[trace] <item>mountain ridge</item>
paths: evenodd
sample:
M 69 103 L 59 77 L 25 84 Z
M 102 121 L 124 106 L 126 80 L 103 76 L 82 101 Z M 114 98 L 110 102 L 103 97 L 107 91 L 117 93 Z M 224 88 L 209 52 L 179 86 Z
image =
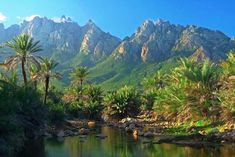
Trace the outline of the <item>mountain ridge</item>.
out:
M 52 57 L 61 63 L 59 67 L 67 77 L 70 70 L 80 65 L 91 67 L 92 82 L 100 83 L 105 85 L 105 83 L 111 84 L 125 80 L 121 85 L 128 84 L 133 84 L 131 78 L 140 79 L 146 76 L 147 73 L 151 74 L 155 70 L 159 69 L 162 62 L 169 62 L 166 60 L 174 60 L 173 58 L 181 57 L 183 56 L 188 57 L 190 56 L 197 60 L 208 58 L 216 62 L 222 59 L 226 58 L 226 53 L 230 50 L 235 48 L 235 40 L 227 36 L 222 32 L 217 30 L 212 30 L 198 26 L 190 25 L 185 26 L 172 24 L 170 22 L 159 19 L 155 22 L 151 20 L 146 20 L 131 36 L 127 37 L 122 40 L 110 34 L 103 31 L 90 19 L 83 27 L 73 21 L 69 17 L 63 16 L 59 19 L 56 19 L 57 21 L 43 17 L 36 17 L 30 21 L 24 21 L 19 25 L 13 25 L 5 29 L 3 24 L 0 24 L 0 43 L 3 43 L 11 39 L 18 34 L 25 33 L 29 34 L 37 40 L 40 40 L 44 50 L 40 55 Z M 144 72 L 144 66 L 148 71 Z M 135 83 L 139 84 L 139 81 L 134 81 Z

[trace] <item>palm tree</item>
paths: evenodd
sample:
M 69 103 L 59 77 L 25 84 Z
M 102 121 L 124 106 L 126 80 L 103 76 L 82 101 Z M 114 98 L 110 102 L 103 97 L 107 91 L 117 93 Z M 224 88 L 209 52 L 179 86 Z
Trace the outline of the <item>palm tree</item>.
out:
M 47 99 L 49 86 L 50 78 L 54 77 L 55 78 L 59 78 L 62 76 L 59 73 L 55 72 L 54 71 L 55 67 L 59 64 L 58 63 L 51 59 L 45 58 L 43 60 L 42 58 L 41 68 L 39 72 L 34 78 L 35 79 L 39 79 L 44 81 L 45 86 L 45 90 L 44 99 L 43 103 L 46 104 L 46 101 Z
M 204 60 L 204 61 L 200 63 L 194 62 L 188 59 L 184 58 L 185 59 L 181 59 L 181 61 L 184 69 L 183 72 L 185 77 L 194 82 L 198 83 L 198 87 L 199 86 L 201 85 L 202 89 L 207 90 L 207 91 L 212 89 L 212 88 L 218 80 L 219 78 L 219 74 L 218 67 L 216 64 L 212 63 L 208 60 Z
M 30 79 L 34 85 L 34 88 L 37 89 L 37 76 L 41 69 L 41 64 L 40 67 L 34 66 L 36 65 L 31 65 L 29 68 Z
M 39 56 L 35 57 L 34 54 L 35 53 L 42 50 L 40 44 L 39 46 L 39 41 L 34 42 L 34 39 L 25 33 L 14 38 L 13 40 L 6 43 L 5 46 L 6 47 L 13 49 L 15 52 L 15 54 L 6 59 L 3 65 L 9 69 L 15 68 L 18 64 L 22 64 L 21 65 L 22 74 L 24 82 L 25 86 L 27 83 L 27 77 L 26 70 L 26 66 L 30 66 L 31 64 L 35 64 L 36 66 L 40 66 L 40 65 L 37 59 L 38 57 Z
M 78 84 L 79 82 L 80 86 L 82 86 L 84 81 L 89 73 L 88 74 L 88 69 L 85 67 L 81 66 L 79 67 L 72 72 L 71 75 L 73 85 L 74 84 Z

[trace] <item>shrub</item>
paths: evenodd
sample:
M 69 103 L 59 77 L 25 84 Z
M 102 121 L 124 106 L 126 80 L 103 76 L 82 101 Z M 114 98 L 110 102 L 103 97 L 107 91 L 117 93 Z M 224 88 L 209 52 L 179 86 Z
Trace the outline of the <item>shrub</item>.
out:
M 155 98 L 154 105 L 153 109 L 157 112 L 175 112 L 179 111 L 181 106 L 186 104 L 186 96 L 185 91 L 183 87 L 179 86 L 176 84 L 171 84 L 171 85 L 164 88 L 165 89 L 157 90 L 155 94 L 156 94 Z
M 78 117 L 82 111 L 83 107 L 84 107 L 84 103 L 81 101 L 75 101 L 71 103 L 68 103 L 66 106 L 66 110 L 69 114 L 73 116 Z
M 106 113 L 110 115 L 115 117 L 120 118 L 137 115 L 139 111 L 141 102 L 140 98 L 140 94 L 137 92 L 135 88 L 126 86 L 122 88 L 115 92 L 110 93 L 106 95 L 105 100 L 106 109 Z
M 87 117 L 92 119 L 97 118 L 101 117 L 100 116 L 101 110 L 102 112 L 102 107 L 100 103 L 101 102 L 95 101 L 89 100 L 91 101 L 86 102 L 84 107 L 83 109 L 84 113 Z
M 49 118 L 52 123 L 56 122 L 60 122 L 64 120 L 65 116 L 65 114 L 64 105 L 61 103 L 57 103 L 59 104 L 48 104 L 49 116 Z
M 103 102 L 102 101 L 103 96 L 103 92 L 101 88 L 102 87 L 96 86 L 89 86 L 85 88 L 85 92 L 84 94 L 88 97 L 89 101 L 95 102 L 96 101 L 99 103 Z
M 10 153 L 14 153 L 18 151 L 23 145 L 25 139 L 34 137 L 36 131 L 39 131 L 39 129 L 42 125 L 45 119 L 45 114 L 46 108 L 42 104 L 40 98 L 40 94 L 32 86 L 21 87 L 16 84 L 12 84 L 12 83 L 0 80 L 0 116 L 1 114 L 0 121 L 0 140 L 4 138 L 5 143 L 7 146 L 3 156 Z M 0 149 L 0 157 L 2 153 Z
M 142 96 L 143 100 L 143 109 L 146 110 L 152 110 L 153 108 L 154 102 L 156 98 L 157 95 L 155 91 L 149 91 L 143 94 L 145 95 Z
M 71 103 L 75 101 L 77 101 L 82 98 L 82 94 L 84 90 L 84 88 L 80 86 L 76 87 L 72 87 L 66 88 L 63 96 L 62 99 L 65 103 Z

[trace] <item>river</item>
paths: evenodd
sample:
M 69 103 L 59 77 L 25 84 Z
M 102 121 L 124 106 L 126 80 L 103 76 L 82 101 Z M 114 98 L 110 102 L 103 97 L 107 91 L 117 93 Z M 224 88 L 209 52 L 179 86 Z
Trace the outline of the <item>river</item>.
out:
M 149 139 L 143 138 L 135 137 L 121 130 L 108 127 L 105 126 L 100 128 L 87 136 L 81 136 L 67 137 L 63 139 L 42 139 L 31 141 L 27 144 L 23 152 L 18 157 L 235 157 L 235 145 L 228 145 L 220 146 L 216 145 L 212 147 L 207 147 L 195 148 L 182 146 L 178 146 L 173 144 L 152 144 L 148 143 Z M 96 135 L 97 133 L 102 134 L 108 137 L 104 139 L 97 138 Z

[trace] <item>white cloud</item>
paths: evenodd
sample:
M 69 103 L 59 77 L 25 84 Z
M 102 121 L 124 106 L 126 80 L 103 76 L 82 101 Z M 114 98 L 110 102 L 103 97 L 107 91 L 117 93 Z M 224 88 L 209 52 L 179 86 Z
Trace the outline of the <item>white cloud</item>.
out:
M 0 23 L 3 22 L 5 22 L 7 18 L 4 14 L 0 12 Z
M 31 21 L 36 17 L 42 17 L 40 15 L 36 14 L 33 15 L 24 17 L 18 16 L 16 18 L 21 21 L 26 20 L 27 21 Z
M 27 21 L 31 21 L 36 17 L 41 17 L 41 16 L 36 14 L 34 15 L 33 15 L 25 17 L 26 22 Z
M 62 23 L 69 22 L 73 21 L 71 19 L 71 17 L 67 16 L 64 16 L 60 17 L 54 17 L 50 19 L 57 23 Z

